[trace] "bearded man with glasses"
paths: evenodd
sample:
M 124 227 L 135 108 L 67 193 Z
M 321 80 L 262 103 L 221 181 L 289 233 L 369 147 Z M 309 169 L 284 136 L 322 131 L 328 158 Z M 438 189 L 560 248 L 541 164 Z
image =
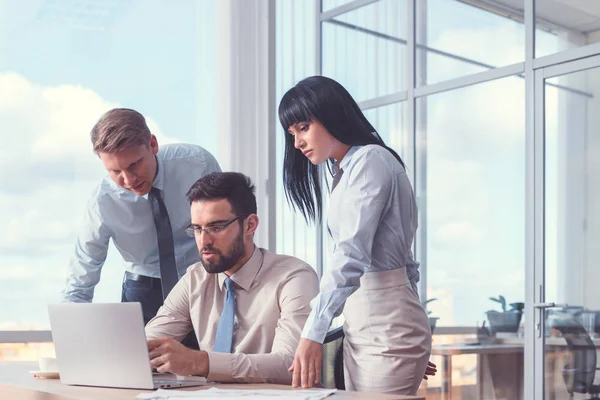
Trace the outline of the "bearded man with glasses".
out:
M 291 384 L 291 374 L 288 369 L 293 359 L 303 326 L 310 312 L 310 301 L 318 292 L 318 277 L 309 265 L 294 257 L 275 254 L 254 245 L 254 236 L 259 220 L 253 186 L 249 178 L 239 173 L 215 171 L 196 181 L 187 194 L 191 207 L 191 223 L 186 229 L 186 233 L 195 238 L 201 261 L 191 266 L 171 291 L 156 316 L 145 326 L 152 367 L 159 371 L 183 375 L 206 376 L 208 381 L 234 382 L 263 382 Z M 192 350 L 178 343 L 193 328 L 201 350 Z

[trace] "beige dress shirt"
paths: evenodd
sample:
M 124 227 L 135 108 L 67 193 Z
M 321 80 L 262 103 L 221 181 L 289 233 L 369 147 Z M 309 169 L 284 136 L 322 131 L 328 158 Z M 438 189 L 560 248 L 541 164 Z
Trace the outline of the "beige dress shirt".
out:
M 287 370 L 292 363 L 304 324 L 310 312 L 310 301 L 318 294 L 318 277 L 310 266 L 297 258 L 272 253 L 256 247 L 254 253 L 247 263 L 230 277 L 235 282 L 236 305 L 232 354 L 213 352 L 216 332 L 226 296 L 225 280 L 228 275 L 207 273 L 201 263 L 192 265 L 170 293 L 156 315 L 146 326 L 147 338 L 169 337 L 181 341 L 192 328 L 196 333 L 200 349 L 208 353 L 210 365 L 207 381 L 264 382 L 291 384 L 291 373 Z

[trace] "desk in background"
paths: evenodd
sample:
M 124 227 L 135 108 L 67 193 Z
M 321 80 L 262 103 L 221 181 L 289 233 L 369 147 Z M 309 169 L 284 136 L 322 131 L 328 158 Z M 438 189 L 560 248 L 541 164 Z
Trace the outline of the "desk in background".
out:
M 513 338 L 503 338 L 500 343 L 481 345 L 462 343 L 456 344 L 434 345 L 432 349 L 432 355 L 442 356 L 441 375 L 442 382 L 441 393 L 441 399 L 452 399 L 452 355 L 477 354 L 477 387 L 479 399 L 487 399 L 504 398 L 523 399 L 524 353 L 524 343 L 522 338 Z M 545 341 L 546 352 L 545 363 L 545 383 L 547 396 L 550 400 L 566 398 L 568 397 L 562 377 L 561 367 L 569 362 L 565 339 L 558 337 L 547 337 Z M 596 346 L 600 348 L 600 338 L 593 339 Z M 511 387 L 516 389 L 511 393 Z
M 546 394 L 544 395 L 548 400 L 565 399 L 569 398 L 562 374 L 562 370 L 564 366 L 572 361 L 565 339 L 561 337 L 550 336 L 545 338 L 545 372 L 544 377 Z M 518 344 L 523 345 L 523 339 L 516 338 L 504 338 L 502 343 Z M 600 347 L 600 338 L 594 337 L 592 339 L 597 351 Z
M 37 362 L 0 362 L 0 399 L 39 400 L 67 400 L 78 399 L 101 400 L 134 400 L 139 393 L 152 391 L 149 390 L 121 389 L 62 385 L 58 379 L 35 379 L 27 372 L 37 369 Z M 392 395 L 339 391 L 329 398 L 333 400 L 355 400 L 367 398 L 371 400 L 425 400 L 424 397 Z M 215 386 L 226 389 L 249 389 L 254 388 L 267 389 L 271 388 L 280 390 L 288 388 L 292 390 L 290 386 L 267 384 L 220 384 L 189 388 L 177 388 L 177 390 L 194 390 L 205 389 Z
M 502 392 L 500 398 L 523 399 L 523 356 L 524 348 L 522 342 L 512 344 L 491 344 L 487 345 L 475 344 L 454 344 L 434 345 L 431 354 L 442 357 L 442 371 L 441 400 L 452 400 L 452 355 L 477 354 L 477 387 L 479 399 L 497 398 L 494 391 L 498 390 Z M 491 385 L 484 385 L 484 382 L 491 382 Z

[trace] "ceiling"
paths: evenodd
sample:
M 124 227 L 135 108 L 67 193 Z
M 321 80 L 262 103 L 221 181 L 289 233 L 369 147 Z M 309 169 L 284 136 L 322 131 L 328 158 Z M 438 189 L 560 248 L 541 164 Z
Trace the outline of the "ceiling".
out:
M 545 25 L 546 29 L 551 30 L 566 29 L 585 34 L 600 30 L 600 0 L 535 0 L 536 19 L 538 24 Z M 523 19 L 524 0 L 463 0 L 464 2 L 484 8 L 491 9 L 501 13 L 506 13 L 517 19 Z

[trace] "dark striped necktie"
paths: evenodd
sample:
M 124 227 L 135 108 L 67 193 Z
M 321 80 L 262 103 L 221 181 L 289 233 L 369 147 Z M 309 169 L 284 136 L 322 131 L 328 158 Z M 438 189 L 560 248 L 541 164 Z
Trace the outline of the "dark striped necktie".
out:
M 167 297 L 168 294 L 178 281 L 178 275 L 176 265 L 173 236 L 170 220 L 162 196 L 161 190 L 154 187 L 149 191 L 149 198 L 156 229 L 157 233 L 161 281 L 163 300 Z

